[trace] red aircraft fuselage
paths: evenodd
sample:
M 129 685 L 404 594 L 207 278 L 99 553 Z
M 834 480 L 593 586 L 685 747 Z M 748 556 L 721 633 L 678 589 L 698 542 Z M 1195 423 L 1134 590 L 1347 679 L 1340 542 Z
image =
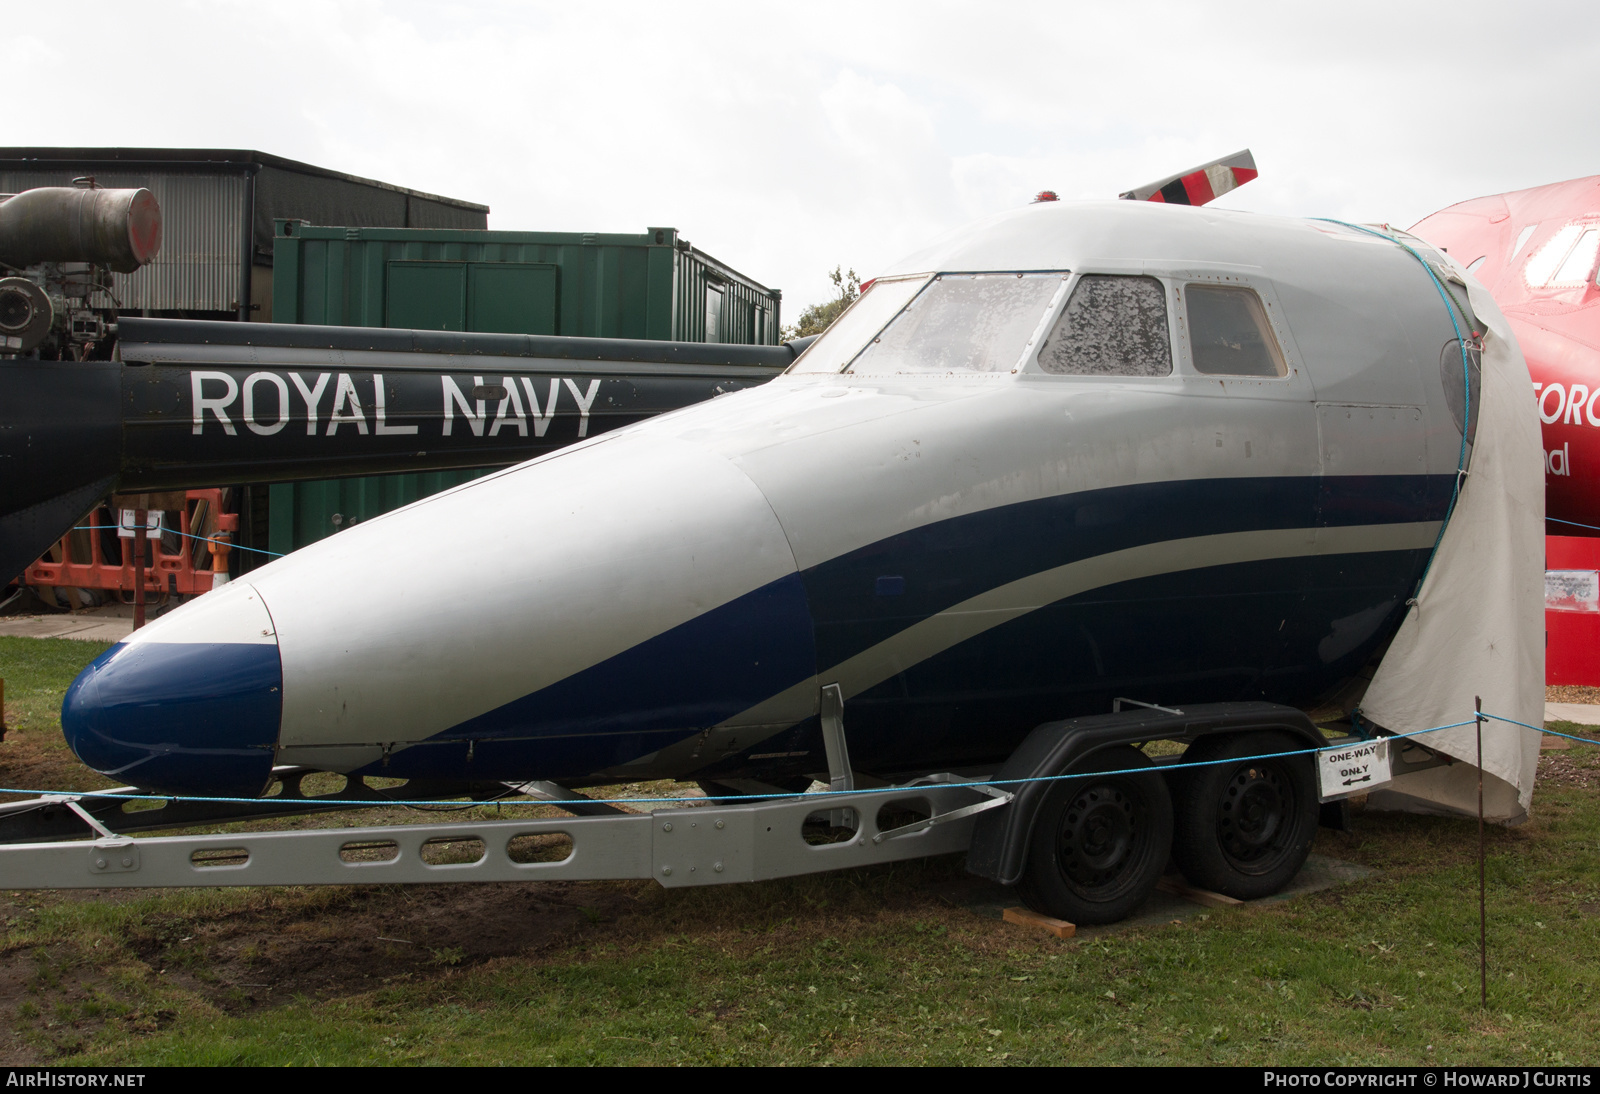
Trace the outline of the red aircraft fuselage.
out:
M 1424 218 L 1410 230 L 1465 265 L 1494 296 L 1517 337 L 1528 364 L 1543 425 L 1546 477 L 1547 535 L 1600 537 L 1600 286 L 1596 280 L 1600 251 L 1600 175 L 1461 202 Z

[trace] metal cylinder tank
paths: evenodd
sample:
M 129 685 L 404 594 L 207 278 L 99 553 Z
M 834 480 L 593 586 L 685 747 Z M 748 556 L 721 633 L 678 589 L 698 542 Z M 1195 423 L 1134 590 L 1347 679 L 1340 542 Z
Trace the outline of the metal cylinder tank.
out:
M 21 192 L 0 203 L 0 263 L 20 268 L 43 262 L 91 262 L 125 274 L 151 262 L 160 248 L 162 223 L 159 205 L 148 189 L 83 189 L 72 187 L 41 187 Z

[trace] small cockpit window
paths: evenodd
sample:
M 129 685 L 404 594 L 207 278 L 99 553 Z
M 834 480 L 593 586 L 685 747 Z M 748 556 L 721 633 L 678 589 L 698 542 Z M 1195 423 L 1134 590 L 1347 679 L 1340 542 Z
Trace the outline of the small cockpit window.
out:
M 1101 376 L 1165 376 L 1173 372 L 1164 288 L 1160 282 L 1152 277 L 1090 274 L 1081 276 L 1063 313 L 1041 348 L 1038 359 L 1041 370 L 1050 374 Z
M 1259 297 L 1253 290 L 1244 287 L 1191 284 L 1185 288 L 1187 316 L 1195 369 L 1202 374 L 1268 377 L 1287 376 L 1286 364 Z
M 1515 259 L 1536 229 L 1537 224 L 1531 224 L 1523 227 L 1520 231 L 1508 257 L 1508 261 Z

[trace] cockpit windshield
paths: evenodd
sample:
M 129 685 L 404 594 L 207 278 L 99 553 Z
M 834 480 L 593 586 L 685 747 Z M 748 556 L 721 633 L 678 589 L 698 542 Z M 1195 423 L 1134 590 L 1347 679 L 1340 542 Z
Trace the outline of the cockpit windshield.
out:
M 1067 276 L 1064 272 L 947 274 L 877 283 L 796 362 L 792 372 L 845 372 L 858 375 L 1007 372 L 1017 367 L 1031 340 L 1037 333 Z M 862 307 L 879 293 L 884 293 L 869 312 Z M 860 318 L 847 328 L 846 324 L 860 312 Z
M 863 345 L 879 333 L 884 327 L 928 281 L 930 274 L 874 281 L 859 297 L 796 361 L 790 373 L 838 373 L 859 353 Z

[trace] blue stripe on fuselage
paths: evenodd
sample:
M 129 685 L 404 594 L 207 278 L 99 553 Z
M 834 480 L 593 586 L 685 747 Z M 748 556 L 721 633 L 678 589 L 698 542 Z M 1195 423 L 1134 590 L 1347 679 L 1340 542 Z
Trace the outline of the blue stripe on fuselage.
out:
M 1150 543 L 1225 533 L 1271 529 L 1326 527 L 1442 520 L 1448 505 L 1453 475 L 1358 477 L 1241 478 L 1163 482 L 1102 489 L 1033 500 L 930 523 L 823 562 L 802 572 L 817 633 L 817 661 L 824 670 L 939 612 L 996 587 L 1071 562 Z
M 1003 759 L 1033 726 L 1056 718 L 1108 712 L 1118 695 L 1167 705 L 1250 700 L 1308 705 L 1357 672 L 1394 632 L 1404 615 L 1406 598 L 1430 551 L 1418 550 L 1270 559 L 1157 575 L 1085 592 L 1038 609 L 944 651 L 852 698 L 848 704 L 852 759 L 872 771 L 891 765 L 913 739 L 951 764 Z
M 466 742 L 474 741 L 472 770 L 505 772 L 498 777 L 576 777 L 626 763 L 726 719 L 947 608 L 997 586 L 1073 561 L 1149 543 L 1222 533 L 1285 528 L 1400 523 L 1443 519 L 1452 476 L 1388 476 L 1371 478 L 1264 478 L 1179 481 L 1102 489 L 1020 503 L 940 521 L 877 542 L 769 584 L 552 685 L 396 753 L 381 773 L 395 776 L 465 773 Z M 1325 606 L 1315 594 L 1318 569 L 1307 560 L 1284 560 L 1271 580 L 1291 582 L 1282 592 L 1307 597 L 1299 616 L 1316 616 Z M 1379 566 L 1386 574 L 1373 602 L 1408 596 L 1427 552 L 1401 552 L 1400 564 Z M 1366 571 L 1372 556 L 1347 556 L 1339 565 Z M 887 702 L 896 684 L 889 682 L 870 694 Z
M 1249 699 L 1308 705 L 1357 672 L 1398 626 L 1407 608 L 1401 590 L 1416 580 L 1430 551 L 1414 550 L 1270 559 L 1176 572 L 1105 586 L 1042 607 L 942 651 L 848 700 L 845 719 L 853 764 L 877 774 L 996 763 L 1008 756 L 1034 726 L 1055 719 L 1108 712 L 1119 695 L 1168 705 Z M 815 771 L 823 748 L 817 721 L 813 719 L 696 773 L 698 777 L 779 779 Z M 750 760 L 751 753 L 779 759 Z

